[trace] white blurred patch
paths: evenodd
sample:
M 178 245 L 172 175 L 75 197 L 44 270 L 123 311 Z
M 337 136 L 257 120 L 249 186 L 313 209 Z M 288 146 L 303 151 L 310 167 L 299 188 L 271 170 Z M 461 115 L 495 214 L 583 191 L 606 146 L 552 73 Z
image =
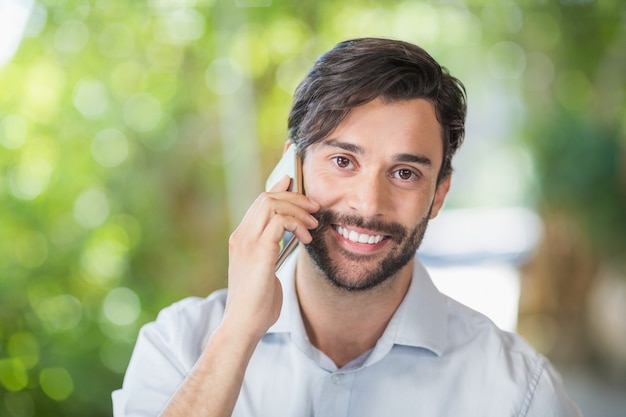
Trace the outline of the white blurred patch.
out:
M 520 278 L 517 266 L 524 262 L 534 249 L 542 232 L 542 225 L 537 215 L 528 209 L 520 208 L 483 208 L 479 209 L 463 209 L 442 211 L 430 224 L 419 253 L 435 284 L 441 291 L 462 303 L 486 315 L 504 330 L 515 331 L 516 327 L 520 292 Z
M 17 50 L 22 38 L 33 7 L 33 0 L 2 0 L 0 3 L 0 67 L 9 62 Z

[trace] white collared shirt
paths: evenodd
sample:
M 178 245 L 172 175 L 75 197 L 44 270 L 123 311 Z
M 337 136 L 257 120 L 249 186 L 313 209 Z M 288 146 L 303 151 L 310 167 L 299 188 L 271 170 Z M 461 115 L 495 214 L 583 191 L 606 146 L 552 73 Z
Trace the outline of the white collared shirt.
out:
M 546 359 L 537 353 L 516 335 L 500 331 L 488 318 L 439 293 L 422 265 L 416 258 L 412 282 L 407 294 L 374 348 L 340 369 L 325 355 L 308 342 L 297 299 L 294 281 L 295 253 L 280 270 L 279 277 L 283 287 L 284 299 L 280 317 L 259 343 L 249 364 L 233 416 L 237 417 L 282 416 L 365 417 L 369 416 L 480 417 L 526 416 L 565 417 L 581 415 L 565 393 L 560 377 Z M 204 299 L 187 298 L 163 310 L 155 321 L 142 327 L 121 389 L 113 393 L 114 417 L 157 416 L 195 364 L 210 334 L 221 322 L 227 291 L 221 290 Z

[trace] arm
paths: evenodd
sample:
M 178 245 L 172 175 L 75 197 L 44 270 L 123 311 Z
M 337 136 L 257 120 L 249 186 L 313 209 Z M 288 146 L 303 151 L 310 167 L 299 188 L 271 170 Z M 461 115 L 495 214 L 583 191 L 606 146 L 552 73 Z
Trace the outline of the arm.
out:
M 165 417 L 202 415 L 207 416 L 230 416 L 232 412 L 240 390 L 247 365 L 258 341 L 251 339 L 244 340 L 235 330 L 223 325 L 218 328 L 211 337 L 204 351 L 193 369 L 180 388 L 171 399 L 161 415 Z
M 320 206 L 302 195 L 285 191 L 290 181 L 285 177 L 268 193 L 264 193 L 254 202 L 229 240 L 229 288 L 223 320 L 211 337 L 196 364 L 162 412 L 161 417 L 230 416 L 236 403 L 248 363 L 258 343 L 268 329 L 278 318 L 282 304 L 282 289 L 275 273 L 275 264 L 279 251 L 279 244 L 285 230 L 293 232 L 300 241 L 307 243 L 312 239 L 308 229 L 317 227 L 317 221 L 310 213 L 315 212 Z
M 525 417 L 582 417 L 581 413 L 568 396 L 563 385 L 561 377 L 554 369 L 549 362 L 546 361 L 538 377 L 536 385 L 527 402 L 528 406 L 526 410 L 521 414 Z

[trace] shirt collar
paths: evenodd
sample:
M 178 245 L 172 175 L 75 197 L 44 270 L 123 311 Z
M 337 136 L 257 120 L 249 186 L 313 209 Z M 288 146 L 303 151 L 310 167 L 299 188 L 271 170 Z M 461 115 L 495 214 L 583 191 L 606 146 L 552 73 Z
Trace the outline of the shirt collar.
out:
M 414 260 L 413 277 L 406 295 L 392 318 L 379 343 L 389 338 L 394 344 L 425 348 L 440 356 L 446 346 L 448 321 L 447 308 L 447 299 L 434 285 L 426 269 L 417 256 Z
M 295 286 L 295 274 L 297 255 L 300 249 L 296 249 L 287 259 L 277 273 L 277 276 L 281 282 L 283 294 L 283 302 L 280 315 L 277 321 L 269 328 L 268 333 L 294 333 L 305 334 Z
M 447 304 L 446 297 L 437 290 L 424 266 L 416 255 L 414 265 L 412 281 L 405 297 L 396 311 L 368 361 L 377 360 L 378 354 L 386 354 L 394 344 L 428 349 L 439 356 L 445 348 L 447 337 Z M 306 333 L 302 319 L 295 287 L 295 270 L 298 250 L 296 250 L 285 262 L 277 274 L 283 289 L 283 304 L 279 318 L 267 333 L 291 333 L 292 340 L 307 341 Z

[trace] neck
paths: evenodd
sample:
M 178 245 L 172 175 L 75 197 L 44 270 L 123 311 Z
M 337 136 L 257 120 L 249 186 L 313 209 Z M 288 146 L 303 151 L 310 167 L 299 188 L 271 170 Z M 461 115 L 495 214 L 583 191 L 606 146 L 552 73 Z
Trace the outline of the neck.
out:
M 313 345 L 328 356 L 340 368 L 375 346 L 404 296 L 410 284 L 414 261 L 410 262 L 396 274 L 374 288 L 360 291 L 350 291 L 337 287 L 326 279 L 313 264 L 306 251 L 300 251 L 296 271 L 296 286 L 301 312 L 308 337 Z

